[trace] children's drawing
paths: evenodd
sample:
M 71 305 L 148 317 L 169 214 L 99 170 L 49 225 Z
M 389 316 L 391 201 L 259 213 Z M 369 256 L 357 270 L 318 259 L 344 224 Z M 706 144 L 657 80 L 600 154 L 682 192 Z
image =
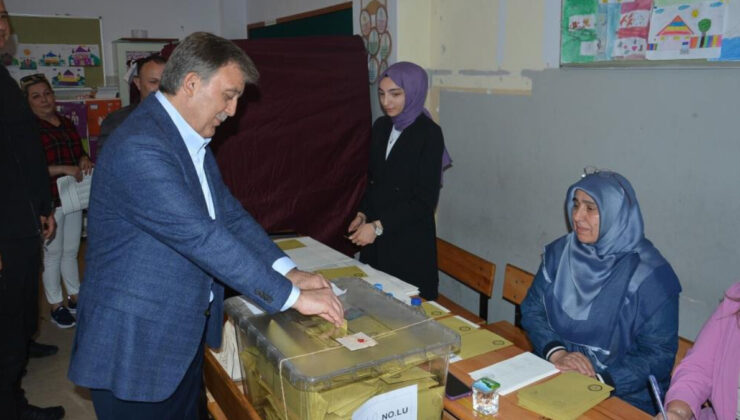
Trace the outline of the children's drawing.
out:
M 359 26 L 361 33 L 368 55 L 368 62 L 369 82 L 373 84 L 388 65 L 387 61 L 392 51 L 392 36 L 388 26 L 389 17 L 387 7 L 387 0 L 361 0 L 361 8 L 359 16 Z
M 637 60 L 645 58 L 647 49 L 647 41 L 649 34 L 651 8 L 652 10 L 653 0 L 635 0 L 628 3 L 622 3 L 620 7 L 620 14 L 617 32 L 617 40 L 612 51 L 612 56 L 617 59 L 628 59 Z
M 740 60 L 740 1 L 736 0 L 726 3 L 724 35 L 723 33 L 721 53 L 719 60 L 733 61 Z
M 652 12 L 646 57 L 651 60 L 680 59 L 715 58 L 720 57 L 724 28 L 725 2 L 721 0 L 699 1 L 685 1 L 681 4 L 674 4 L 675 0 L 655 0 Z
M 69 66 L 99 66 L 101 62 L 97 45 L 93 46 L 80 45 L 72 49 L 72 51 L 68 58 Z
M 49 50 L 48 52 L 42 54 L 39 60 L 39 64 L 43 66 L 61 66 L 65 65 L 65 61 L 61 57 L 61 55 L 53 51 Z
M 84 86 L 85 84 L 84 70 L 80 67 L 69 67 L 67 68 L 60 68 L 52 78 L 51 77 L 52 86 L 57 87 L 73 87 Z
M 596 27 L 598 10 L 598 3 L 593 0 L 564 0 L 563 5 L 563 11 L 561 25 L 561 63 L 582 63 L 594 61 L 599 51 L 599 40 Z

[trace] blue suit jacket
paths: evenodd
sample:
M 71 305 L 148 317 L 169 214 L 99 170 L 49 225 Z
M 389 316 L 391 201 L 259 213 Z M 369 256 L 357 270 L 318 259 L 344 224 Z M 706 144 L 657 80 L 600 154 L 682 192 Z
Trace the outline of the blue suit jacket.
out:
M 207 343 L 215 347 L 220 346 L 223 312 L 223 286 L 211 279 L 216 278 L 251 298 L 269 312 L 277 312 L 289 296 L 292 286 L 289 281 L 271 268 L 274 261 L 284 256 L 224 185 L 212 153 L 207 151 L 204 166 L 213 199 L 216 219 L 211 220 L 193 163 L 178 130 L 160 103 L 151 94 L 110 137 L 96 167 L 88 216 L 88 245 L 84 281 L 80 290 L 76 332 L 68 378 L 80 386 L 111 390 L 118 398 L 136 401 L 161 401 L 173 394 L 193 358 L 205 332 Z M 206 314 L 211 290 L 214 295 L 209 318 Z

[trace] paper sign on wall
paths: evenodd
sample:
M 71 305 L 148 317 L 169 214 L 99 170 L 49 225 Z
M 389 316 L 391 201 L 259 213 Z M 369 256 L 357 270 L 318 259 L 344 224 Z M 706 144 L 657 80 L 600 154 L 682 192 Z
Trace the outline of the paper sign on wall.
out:
M 352 420 L 417 420 L 417 384 L 409 386 L 376 396 L 370 399 L 354 412 L 352 416 Z

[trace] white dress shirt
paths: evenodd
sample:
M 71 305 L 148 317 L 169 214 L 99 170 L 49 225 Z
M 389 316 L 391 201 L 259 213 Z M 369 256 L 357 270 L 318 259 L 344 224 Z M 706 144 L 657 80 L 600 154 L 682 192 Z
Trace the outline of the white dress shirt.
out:
M 386 153 L 386 159 L 387 159 L 391 151 L 397 140 L 400 136 L 402 132 L 393 127 L 389 137 Z
M 204 138 L 193 129 L 170 102 L 161 92 L 157 91 L 155 95 L 175 125 L 184 141 L 195 168 L 206 203 L 209 215 L 215 221 L 215 214 L 213 201 L 206 174 L 204 170 L 204 160 L 206 152 L 206 147 L 210 142 L 212 138 Z M 272 265 L 272 269 L 284 276 L 291 270 L 297 266 L 288 256 L 277 259 Z M 288 298 L 281 309 L 283 311 L 291 307 L 297 300 L 300 294 L 300 290 L 294 284 Z M 210 300 L 212 301 L 214 296 L 211 291 Z

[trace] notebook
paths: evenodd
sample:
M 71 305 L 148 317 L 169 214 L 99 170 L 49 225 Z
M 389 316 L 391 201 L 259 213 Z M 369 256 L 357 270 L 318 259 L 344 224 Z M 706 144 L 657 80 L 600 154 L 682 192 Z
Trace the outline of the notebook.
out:
M 526 352 L 521 354 L 470 373 L 470 375 L 475 381 L 483 377 L 488 377 L 501 384 L 500 395 L 506 395 L 525 386 L 552 375 L 560 371 L 551 363 L 537 356 L 530 352 Z

